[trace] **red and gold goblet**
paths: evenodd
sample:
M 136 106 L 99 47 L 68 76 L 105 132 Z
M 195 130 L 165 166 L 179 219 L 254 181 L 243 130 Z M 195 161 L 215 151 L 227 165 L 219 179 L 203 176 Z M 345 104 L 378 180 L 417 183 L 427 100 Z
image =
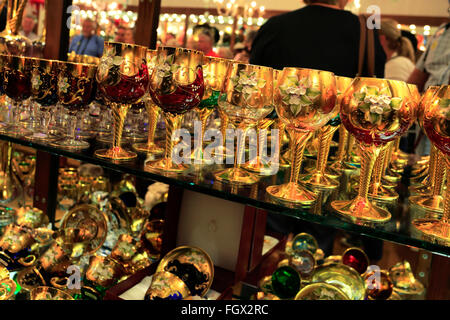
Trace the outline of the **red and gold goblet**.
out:
M 406 132 L 415 120 L 416 113 L 415 104 L 411 103 L 409 88 L 405 82 L 392 80 L 357 77 L 346 91 L 341 104 L 340 114 L 342 122 L 346 128 L 358 141 L 360 150 L 361 166 L 360 181 L 356 198 L 349 200 L 336 200 L 331 203 L 332 208 L 341 216 L 355 223 L 384 223 L 390 220 L 391 214 L 386 210 L 378 207 L 371 202 L 368 197 L 370 182 L 375 162 L 383 147 L 389 142 Z
M 114 131 L 113 144 L 111 148 L 97 150 L 94 154 L 98 157 L 115 161 L 124 161 L 131 160 L 137 157 L 136 153 L 122 148 L 121 143 L 125 119 L 130 107 L 140 101 L 148 90 L 149 76 L 146 59 L 147 55 L 147 48 L 142 46 L 128 44 L 115 42 L 105 42 L 104 53 L 98 66 L 96 77 L 98 88 L 108 105 L 112 110 L 114 121 Z

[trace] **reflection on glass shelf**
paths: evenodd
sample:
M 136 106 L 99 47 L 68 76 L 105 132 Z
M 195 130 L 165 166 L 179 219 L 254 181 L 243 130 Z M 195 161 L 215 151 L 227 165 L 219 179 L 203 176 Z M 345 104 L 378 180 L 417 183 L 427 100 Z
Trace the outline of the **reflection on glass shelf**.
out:
M 144 171 L 144 164 L 147 160 L 145 154 L 140 154 L 138 158 L 128 162 L 115 163 L 94 156 L 95 150 L 106 147 L 95 140 L 89 140 L 91 147 L 83 151 L 71 151 L 58 149 L 46 144 L 33 142 L 0 134 L 0 139 L 27 146 L 61 156 L 99 165 L 120 172 L 132 174 L 145 179 L 150 179 L 232 201 L 242 203 L 279 214 L 309 221 L 347 231 L 361 234 L 380 239 L 420 248 L 442 255 L 450 256 L 450 248 L 442 245 L 425 240 L 411 225 L 411 221 L 416 218 L 425 216 L 424 212 L 409 206 L 406 192 L 407 186 L 402 185 L 398 190 L 400 197 L 397 204 L 383 205 L 392 213 L 392 219 L 385 224 L 373 225 L 356 222 L 347 221 L 342 217 L 334 213 L 330 206 L 331 201 L 338 199 L 351 199 L 354 194 L 341 187 L 330 193 L 318 193 L 320 201 L 308 207 L 297 206 L 293 204 L 279 202 L 271 197 L 266 191 L 267 186 L 289 182 L 289 168 L 281 168 L 277 174 L 272 176 L 260 176 L 258 183 L 247 186 L 238 186 L 216 181 L 214 177 L 214 172 L 232 165 L 205 165 L 197 167 L 191 166 L 189 170 L 181 174 L 167 174 Z M 352 181 L 349 177 L 343 176 L 340 181 L 342 186 L 348 185 L 345 180 Z

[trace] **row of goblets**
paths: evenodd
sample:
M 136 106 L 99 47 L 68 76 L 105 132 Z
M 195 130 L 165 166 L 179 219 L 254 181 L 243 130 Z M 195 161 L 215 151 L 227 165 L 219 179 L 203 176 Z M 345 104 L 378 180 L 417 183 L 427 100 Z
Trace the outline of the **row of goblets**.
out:
M 178 173 L 189 169 L 186 165 L 172 162 L 173 139 L 172 134 L 180 125 L 182 117 L 187 111 L 197 110 L 200 119 L 204 124 L 216 107 L 224 123 L 228 120 L 232 125 L 246 133 L 249 129 L 258 125 L 275 109 L 281 124 L 288 132 L 291 143 L 290 152 L 292 157 L 290 182 L 284 185 L 268 187 L 267 192 L 276 200 L 305 204 L 314 203 L 316 195 L 298 183 L 301 161 L 306 143 L 316 131 L 323 140 L 334 132 L 340 122 L 355 138 L 360 148 L 361 172 L 357 198 L 350 201 L 333 201 L 332 206 L 337 212 L 354 221 L 387 222 L 391 216 L 389 212 L 372 204 L 368 199 L 371 177 L 375 186 L 380 186 L 381 173 L 389 143 L 404 134 L 417 118 L 421 96 L 416 87 L 401 81 L 358 77 L 353 79 L 336 76 L 331 72 L 301 68 L 286 68 L 281 71 L 266 67 L 246 64 L 224 59 L 205 57 L 199 52 L 182 48 L 160 47 L 156 52 L 140 46 L 117 43 L 105 43 L 105 52 L 97 66 L 91 65 L 64 63 L 58 71 L 58 90 L 59 102 L 71 110 L 84 106 L 92 99 L 95 85 L 107 107 L 111 108 L 114 119 L 114 139 L 112 148 L 95 151 L 96 156 L 116 161 L 134 159 L 138 154 L 123 149 L 120 143 L 125 116 L 131 105 L 146 99 L 150 120 L 161 109 L 166 122 L 166 151 L 163 159 L 146 163 L 145 169 L 168 173 Z M 236 159 L 241 159 L 245 148 L 239 146 L 235 153 L 235 167 L 215 173 L 217 180 L 239 185 L 256 183 L 258 175 L 242 168 Z M 10 79 L 19 89 L 22 78 L 12 76 L 16 71 L 25 70 L 20 64 L 8 63 L 5 67 L 5 89 L 10 86 Z M 319 170 L 309 176 L 303 185 L 327 185 L 335 183 Z M 445 107 L 446 86 L 440 89 L 438 105 Z M 154 131 L 150 126 L 147 152 L 152 152 L 151 136 Z M 37 80 L 31 80 L 36 88 L 44 74 L 41 69 Z M 7 57 L 13 61 L 22 61 L 26 58 Z M 443 130 L 435 136 L 441 136 L 446 133 L 445 124 Z M 322 144 L 324 150 L 330 147 Z M 21 94 L 13 94 L 13 99 Z M 318 162 L 318 168 L 324 165 Z

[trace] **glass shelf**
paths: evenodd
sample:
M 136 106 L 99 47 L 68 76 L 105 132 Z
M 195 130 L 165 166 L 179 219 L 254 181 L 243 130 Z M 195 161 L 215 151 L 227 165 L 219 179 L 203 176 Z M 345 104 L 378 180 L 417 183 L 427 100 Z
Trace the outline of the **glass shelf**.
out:
M 115 163 L 94 156 L 94 151 L 98 149 L 108 147 L 94 139 L 89 141 L 92 146 L 88 149 L 80 152 L 58 149 L 46 144 L 32 142 L 23 139 L 0 134 L 0 139 L 39 150 L 89 163 L 95 164 L 118 172 L 131 174 L 142 178 L 177 186 L 194 191 L 231 201 L 248 205 L 277 214 L 284 215 L 335 228 L 401 244 L 424 249 L 436 254 L 450 257 L 450 247 L 431 242 L 425 239 L 413 229 L 411 222 L 413 218 L 423 217 L 420 212 L 402 203 L 407 202 L 407 186 L 402 184 L 398 190 L 400 197 L 398 205 L 387 206 L 392 215 L 392 219 L 386 224 L 376 226 L 357 224 L 347 221 L 334 213 L 330 206 L 330 202 L 338 197 L 342 198 L 342 191 L 338 189 L 331 194 L 320 194 L 324 202 L 311 207 L 300 207 L 277 202 L 266 193 L 266 188 L 271 185 L 286 183 L 289 178 L 289 169 L 280 169 L 276 175 L 270 176 L 261 176 L 260 180 L 254 185 L 242 187 L 237 187 L 221 183 L 214 179 L 214 172 L 231 165 L 206 165 L 202 167 L 191 166 L 190 170 L 182 174 L 174 175 L 167 175 L 144 171 L 144 164 L 146 160 L 146 154 L 140 154 L 138 158 L 128 162 Z M 408 179 L 403 179 L 406 183 Z

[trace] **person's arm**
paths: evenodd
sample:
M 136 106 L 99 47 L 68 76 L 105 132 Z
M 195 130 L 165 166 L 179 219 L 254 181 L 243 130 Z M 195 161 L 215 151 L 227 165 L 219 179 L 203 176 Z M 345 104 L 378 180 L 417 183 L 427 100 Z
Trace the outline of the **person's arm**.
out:
M 407 83 L 414 84 L 415 84 L 420 92 L 423 92 L 425 84 L 427 81 L 429 77 L 429 74 L 420 70 L 416 67 L 408 78 Z

